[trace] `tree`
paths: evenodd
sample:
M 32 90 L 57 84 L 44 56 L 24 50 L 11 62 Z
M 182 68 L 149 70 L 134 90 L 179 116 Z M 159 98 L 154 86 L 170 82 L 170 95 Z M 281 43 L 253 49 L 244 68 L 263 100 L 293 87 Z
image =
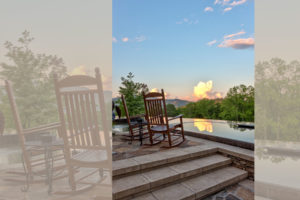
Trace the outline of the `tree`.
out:
M 200 118 L 213 119 L 217 119 L 219 116 L 220 109 L 219 102 L 218 104 L 215 100 L 209 99 L 202 99 L 195 103 L 195 113 L 196 117 Z
M 31 37 L 29 31 L 24 31 L 18 41 L 18 45 L 8 41 L 4 43 L 7 50 L 6 56 L 10 63 L 0 63 L 1 68 L 0 75 L 2 79 L 8 80 L 12 83 L 17 104 L 23 127 L 26 128 L 46 123 L 52 122 L 57 120 L 57 112 L 55 96 L 52 77 L 53 73 L 57 73 L 59 78 L 66 76 L 66 68 L 64 64 L 63 59 L 56 56 L 43 54 L 34 53 L 29 47 L 34 38 Z M 14 125 L 12 118 L 11 111 L 6 92 L 2 89 L 0 93 L 0 108 L 3 112 L 6 118 L 6 126 L 12 128 Z
M 166 106 L 168 117 L 174 117 L 178 115 L 179 114 L 176 108 L 173 104 L 167 104 Z
M 222 103 L 221 107 L 222 111 L 220 114 L 221 118 L 228 120 L 243 121 L 249 121 L 253 122 L 254 120 L 254 87 L 252 86 L 239 85 L 229 89 L 225 98 L 222 102 Z
M 125 96 L 126 104 L 127 104 L 128 112 L 132 115 L 136 115 L 144 113 L 144 105 L 143 101 L 142 92 L 143 92 L 147 93 L 149 90 L 147 85 L 143 83 L 135 82 L 133 80 L 134 76 L 131 72 L 125 77 L 121 77 L 122 83 L 121 82 L 122 85 L 119 89 L 119 94 Z M 120 106 L 123 112 L 121 113 L 124 113 L 124 109 L 122 104 L 120 102 Z

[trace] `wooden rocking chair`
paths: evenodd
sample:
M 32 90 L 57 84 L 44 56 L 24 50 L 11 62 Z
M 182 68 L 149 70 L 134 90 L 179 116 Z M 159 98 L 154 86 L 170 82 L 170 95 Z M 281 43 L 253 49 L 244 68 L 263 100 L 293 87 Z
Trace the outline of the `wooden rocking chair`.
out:
M 16 177 L 9 178 L 5 179 L 8 181 L 25 182 L 27 186 L 22 190 L 26 192 L 29 188 L 29 184 L 33 183 L 37 183 L 44 182 L 46 178 L 42 178 L 36 179 L 39 177 L 46 177 L 47 170 L 44 168 L 47 164 L 45 161 L 45 150 L 42 145 L 37 141 L 28 141 L 28 137 L 32 136 L 37 137 L 41 140 L 41 134 L 50 131 L 56 131 L 60 136 L 60 123 L 53 123 L 33 128 L 25 129 L 22 126 L 21 119 L 19 115 L 18 107 L 17 107 L 11 84 L 9 81 L 5 80 L 5 86 L 8 96 L 9 101 L 12 111 L 14 121 L 16 126 L 16 130 L 19 138 L 19 145 L 21 146 L 22 154 L 22 160 L 23 164 L 24 172 L 16 171 L 10 171 L 7 173 L 17 175 Z M 64 160 L 63 145 L 62 141 L 57 140 L 59 145 L 53 145 L 51 151 L 56 151 L 56 153 L 52 158 L 54 164 L 52 170 L 54 172 L 58 170 L 62 170 L 66 167 Z M 61 175 L 54 178 L 57 179 L 65 177 L 67 175 Z M 25 175 L 26 180 L 22 179 Z
M 181 143 L 185 141 L 183 125 L 182 118 L 183 115 L 179 115 L 175 117 L 169 119 L 167 113 L 164 93 L 163 89 L 161 93 L 155 92 L 151 92 L 147 94 L 143 94 L 146 113 L 146 119 L 148 123 L 148 128 L 150 139 L 150 144 L 155 144 L 153 138 L 154 134 L 162 134 L 165 139 L 166 134 L 168 138 L 169 147 L 179 146 Z M 180 119 L 179 123 L 170 124 L 169 121 L 176 119 Z
M 129 135 L 124 135 L 126 139 L 128 139 L 132 141 L 135 140 L 139 139 L 142 146 L 142 140 L 148 138 L 148 131 L 146 131 L 145 132 L 144 127 L 147 127 L 147 123 L 145 120 L 145 115 L 141 115 L 130 117 L 127 106 L 126 101 L 124 95 L 121 95 L 122 102 L 124 109 L 128 125 L 129 129 Z M 140 134 L 141 132 L 142 130 L 142 134 Z
M 111 159 L 112 155 L 110 137 L 107 121 L 107 117 L 101 78 L 100 73 L 98 68 L 95 69 L 96 77 L 92 77 L 84 75 L 78 75 L 70 76 L 64 79 L 60 80 L 54 75 L 55 88 L 59 113 L 59 117 L 61 122 L 61 132 L 64 144 L 66 162 L 69 174 L 69 183 L 71 187 L 71 191 L 67 191 L 57 192 L 57 194 L 80 192 L 88 189 L 102 182 L 108 177 L 103 172 L 107 170 L 111 176 Z M 76 167 L 80 168 L 81 177 L 75 177 L 74 168 Z M 87 181 L 88 178 L 94 175 L 101 176 L 97 181 Z M 92 172 L 86 173 L 83 168 L 88 169 L 93 169 Z M 101 127 L 99 126 L 99 122 L 101 122 Z

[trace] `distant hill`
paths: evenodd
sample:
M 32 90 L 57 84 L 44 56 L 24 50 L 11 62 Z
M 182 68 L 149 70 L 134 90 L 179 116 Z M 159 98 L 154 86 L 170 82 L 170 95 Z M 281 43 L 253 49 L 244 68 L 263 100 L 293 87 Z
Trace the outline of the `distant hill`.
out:
M 173 104 L 176 108 L 184 106 L 188 104 L 188 103 L 192 103 L 189 101 L 178 99 L 166 99 L 166 104 Z M 114 102 L 115 102 L 120 99 L 120 97 L 116 97 L 112 99 Z
M 179 108 L 177 107 L 181 107 L 187 105 L 187 104 L 192 102 L 184 100 L 178 99 L 166 99 L 166 104 L 172 104 L 176 107 Z

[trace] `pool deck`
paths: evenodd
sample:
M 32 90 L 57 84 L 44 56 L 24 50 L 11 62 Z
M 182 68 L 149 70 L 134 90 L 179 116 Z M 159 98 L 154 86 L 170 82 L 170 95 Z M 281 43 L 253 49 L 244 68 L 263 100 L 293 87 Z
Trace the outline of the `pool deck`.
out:
M 31 184 L 30 188 L 28 192 L 22 192 L 21 189 L 24 185 L 24 183 L 9 182 L 3 179 L 7 178 L 11 178 L 16 175 L 7 174 L 8 170 L 16 169 L 17 170 L 22 170 L 22 166 L 18 164 L 7 166 L 0 169 L 0 200 L 7 200 L 21 199 L 28 200 L 38 200 L 42 199 L 49 200 L 63 200 L 61 199 L 70 200 L 105 200 L 112 199 L 112 191 L 110 178 L 103 183 L 106 185 L 97 185 L 90 190 L 74 195 L 56 195 L 54 191 L 59 191 L 68 187 L 68 183 L 67 178 L 57 180 L 53 182 L 53 188 L 54 194 L 48 195 L 47 191 L 48 187 L 45 183 Z M 114 147 L 118 147 L 118 155 L 113 157 L 116 160 L 124 160 L 136 157 L 146 156 L 149 154 L 159 154 L 160 152 L 175 151 L 182 151 L 186 148 L 216 148 L 220 154 L 236 157 L 249 162 L 254 162 L 254 152 L 250 150 L 199 138 L 188 136 L 186 136 L 187 141 L 178 147 L 170 149 L 163 148 L 159 145 L 149 146 L 140 146 L 139 141 L 135 141 L 131 144 L 128 144 L 128 141 L 120 140 L 120 135 L 116 135 L 113 137 L 114 141 Z M 234 185 L 227 187 L 221 191 L 206 198 L 206 200 L 224 199 L 224 200 L 233 196 L 239 199 L 250 200 L 254 198 L 254 192 L 253 180 L 246 179 Z
M 229 186 L 225 188 L 221 191 L 209 196 L 204 199 L 209 200 L 213 200 L 218 199 L 222 200 L 229 199 L 239 199 L 250 200 L 254 199 L 254 158 L 254 151 L 234 146 L 200 138 L 190 136 L 186 136 L 187 141 L 181 145 L 177 147 L 171 149 L 167 149 L 163 148 L 159 145 L 149 146 L 140 146 L 139 141 L 135 141 L 134 140 L 132 144 L 128 144 L 128 141 L 120 140 L 121 136 L 117 133 L 114 137 L 114 145 L 113 150 L 117 152 L 114 156 L 113 168 L 114 172 L 118 168 L 118 164 L 126 163 L 127 161 L 138 160 L 142 159 L 142 156 L 146 158 L 148 154 L 153 154 L 153 158 L 157 157 L 157 155 L 162 155 L 167 151 L 181 152 L 188 151 L 184 148 L 190 149 L 191 148 L 212 148 L 217 149 L 218 153 L 226 156 L 232 158 L 237 158 L 239 162 L 251 163 L 251 167 L 250 172 L 248 170 L 249 178 L 236 184 Z M 243 166 L 235 166 L 234 165 L 235 161 L 231 164 L 234 166 L 245 170 Z M 140 168 L 144 168 L 141 165 Z

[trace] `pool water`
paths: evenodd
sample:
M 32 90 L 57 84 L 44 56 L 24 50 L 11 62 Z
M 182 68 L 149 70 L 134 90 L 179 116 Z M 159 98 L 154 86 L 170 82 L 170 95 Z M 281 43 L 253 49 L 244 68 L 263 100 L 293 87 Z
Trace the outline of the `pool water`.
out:
M 222 120 L 217 120 L 199 119 L 183 118 L 184 128 L 185 131 L 187 131 L 205 134 L 236 140 L 241 141 L 252 143 L 254 143 L 254 129 L 243 128 L 239 128 L 235 126 L 235 122 Z
M 242 128 L 238 128 L 235 126 L 235 122 L 222 120 L 215 120 L 191 118 L 183 118 L 184 128 L 185 131 L 188 131 L 198 133 L 206 134 L 231 139 L 241 141 L 252 143 L 254 143 L 254 129 Z M 113 130 L 122 132 L 123 131 L 128 131 L 128 126 L 124 124 L 120 125 L 115 125 L 113 126 Z M 170 123 L 177 123 L 180 121 L 178 120 L 173 120 L 175 121 L 170 121 Z

